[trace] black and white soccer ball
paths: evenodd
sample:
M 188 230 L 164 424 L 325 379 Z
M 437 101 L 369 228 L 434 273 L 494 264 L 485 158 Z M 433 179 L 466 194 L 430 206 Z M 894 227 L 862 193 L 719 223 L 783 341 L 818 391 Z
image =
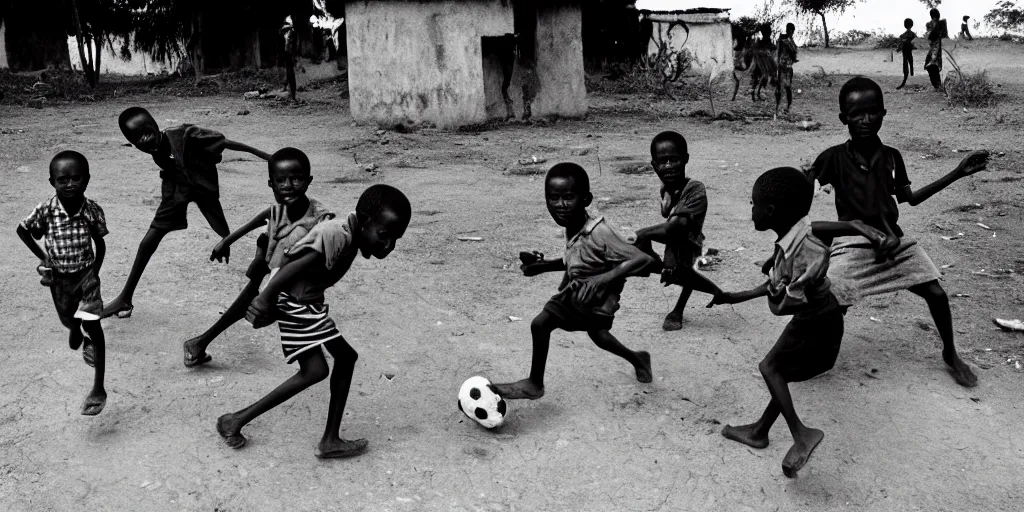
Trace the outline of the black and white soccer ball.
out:
M 481 376 L 474 376 L 464 382 L 459 391 L 457 403 L 460 411 L 484 427 L 489 429 L 497 427 L 503 424 L 508 411 L 506 402 L 497 393 L 495 388 L 488 379 Z

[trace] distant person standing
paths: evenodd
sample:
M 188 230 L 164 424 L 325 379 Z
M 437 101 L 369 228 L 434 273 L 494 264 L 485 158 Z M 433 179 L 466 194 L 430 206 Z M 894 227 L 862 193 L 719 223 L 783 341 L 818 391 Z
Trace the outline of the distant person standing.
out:
M 914 24 L 912 19 L 906 17 L 904 24 L 906 31 L 900 35 L 897 45 L 897 48 L 901 53 L 903 57 L 903 71 L 904 77 L 902 82 L 896 89 L 898 90 L 904 87 L 909 76 L 913 76 L 914 72 L 913 67 L 913 51 L 915 47 L 912 41 L 918 36 L 911 30 Z
M 775 116 L 777 117 L 782 95 L 782 88 L 786 90 L 787 106 L 784 112 L 788 114 L 792 104 L 792 93 L 793 67 L 794 63 L 798 62 L 797 55 L 797 47 L 793 37 L 795 30 L 795 25 L 789 22 L 786 27 L 786 32 L 780 36 L 778 43 L 777 56 L 778 76 L 775 93 L 776 103 L 776 107 Z
M 963 20 L 961 27 L 961 32 L 960 34 L 961 38 L 967 39 L 969 41 L 973 41 L 973 38 L 969 31 L 968 21 L 971 17 L 964 15 Z
M 284 43 L 284 48 L 283 57 L 285 62 L 286 72 L 286 84 L 290 101 L 296 102 L 296 79 L 295 70 L 298 54 L 298 43 L 291 15 L 285 17 L 284 23 L 280 30 Z
M 928 32 L 929 49 L 924 66 L 929 75 L 931 83 L 936 91 L 942 91 L 942 85 L 941 75 L 942 65 L 942 40 L 948 36 L 948 32 L 946 20 L 940 18 L 940 12 L 934 8 L 930 10 L 930 16 L 931 20 L 925 25 Z

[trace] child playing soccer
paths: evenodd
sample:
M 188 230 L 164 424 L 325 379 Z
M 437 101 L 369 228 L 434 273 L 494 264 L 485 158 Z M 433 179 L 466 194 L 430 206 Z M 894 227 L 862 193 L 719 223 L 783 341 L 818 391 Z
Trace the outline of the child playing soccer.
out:
M 848 128 L 851 140 L 821 152 L 806 173 L 821 184 L 834 186 L 836 210 L 840 221 L 862 221 L 886 234 L 885 260 L 880 262 L 860 237 L 840 237 L 833 242 L 831 249 L 832 264 L 829 275 L 841 304 L 850 305 L 858 298 L 906 289 L 925 299 L 943 343 L 943 358 L 956 382 L 967 387 L 975 386 L 978 379 L 957 353 L 954 342 L 952 321 L 948 298 L 938 281 L 941 274 L 918 243 L 905 235 L 897 223 L 899 215 L 897 201 L 916 206 L 958 179 L 974 174 L 987 168 L 988 152 L 973 151 L 951 172 L 917 191 L 913 190 L 900 151 L 883 144 L 878 135 L 886 112 L 880 87 L 871 79 L 856 77 L 843 84 L 839 94 L 840 119 Z
M 189 202 L 195 202 L 213 230 L 223 238 L 231 233 L 220 203 L 216 164 L 221 161 L 223 151 L 228 150 L 247 152 L 266 160 L 270 158 L 269 154 L 246 145 L 226 139 L 221 133 L 187 124 L 161 131 L 151 114 L 141 107 L 130 107 L 120 114 L 118 121 L 123 135 L 139 150 L 152 155 L 154 162 L 161 168 L 162 198 L 149 230 L 142 239 L 132 268 L 120 294 L 103 308 L 102 318 L 115 315 L 119 318 L 129 318 L 133 310 L 132 298 L 141 276 L 164 236 L 170 232 L 187 228 L 186 212 Z
M 775 116 L 777 117 L 781 99 L 782 88 L 786 88 L 787 106 L 783 113 L 789 114 L 792 103 L 792 95 L 793 65 L 798 62 L 797 55 L 797 47 L 793 38 L 795 31 L 795 25 L 792 23 L 787 23 L 786 28 L 786 33 L 780 36 L 778 43 L 777 61 L 778 63 L 778 77 L 775 94 L 776 100 L 776 107 Z
M 906 30 L 899 38 L 897 48 L 901 53 L 903 58 L 903 73 L 904 75 L 902 83 L 896 89 L 901 89 L 905 86 L 908 76 L 913 76 L 914 72 L 913 67 L 913 48 L 914 50 L 913 40 L 918 36 L 911 30 L 914 24 L 912 19 L 906 17 L 904 24 Z
M 680 134 L 673 131 L 665 131 L 655 136 L 650 145 L 652 165 L 662 182 L 661 193 L 661 214 L 666 220 L 662 223 L 638 230 L 634 244 L 643 251 L 656 258 L 650 242 L 666 244 L 661 273 L 661 281 L 665 286 L 676 284 L 683 288 L 675 307 L 667 314 L 662 328 L 667 331 L 681 330 L 683 313 L 692 291 L 696 290 L 715 295 L 722 292 L 717 286 L 694 270 L 694 265 L 701 254 L 704 238 L 702 230 L 708 204 L 704 184 L 686 176 L 686 168 L 689 158 L 687 140 Z
M 531 324 L 533 343 L 533 359 L 529 378 L 515 382 L 496 385 L 497 393 L 506 399 L 538 399 L 544 395 L 544 374 L 551 333 L 556 329 L 568 331 L 585 331 L 597 346 L 627 360 L 634 367 L 637 380 L 644 383 L 652 382 L 650 354 L 643 351 L 633 351 L 622 345 L 610 332 L 626 277 L 640 275 L 654 263 L 653 259 L 625 241 L 600 217 L 591 218 L 586 209 L 592 201 L 588 174 L 581 166 L 571 163 L 560 163 L 549 169 L 545 181 L 545 192 L 548 211 L 556 223 L 565 228 L 567 241 L 564 256 L 558 259 L 544 259 L 542 253 L 521 253 L 523 275 L 532 276 L 551 271 L 565 271 L 559 292 L 551 298 Z
M 231 448 L 241 448 L 247 442 L 240 430 L 254 419 L 328 376 L 329 370 L 321 345 L 334 357 L 335 365 L 330 384 L 331 395 L 326 428 L 315 455 L 321 458 L 349 457 L 362 453 L 369 443 L 364 439 L 349 441 L 340 438 L 339 431 L 358 354 L 345 340 L 328 314 L 328 307 L 324 302 L 324 292 L 339 281 L 349 269 L 357 254 L 382 259 L 389 255 L 408 226 L 411 215 L 411 204 L 401 191 L 386 185 L 375 185 L 365 190 L 357 202 L 356 211 L 343 218 L 328 220 L 316 225 L 287 251 L 284 263 L 249 307 L 246 317 L 256 329 L 278 321 L 284 354 L 288 363 L 299 361 L 299 371 L 260 400 L 242 410 L 221 416 L 217 422 L 217 430 Z
M 203 334 L 183 342 L 184 366 L 191 367 L 208 362 L 213 358 L 205 352 L 210 343 L 220 334 L 234 323 L 243 319 L 249 305 L 259 292 L 259 285 L 272 269 L 279 267 L 284 259 L 284 252 L 316 225 L 335 216 L 317 200 L 307 197 L 306 192 L 312 180 L 309 158 L 301 151 L 294 148 L 285 148 L 274 153 L 268 163 L 269 176 L 268 186 L 273 190 L 276 204 L 261 212 L 240 228 L 226 237 L 214 247 L 209 260 L 228 260 L 230 246 L 244 235 L 262 226 L 266 226 L 266 232 L 258 237 L 256 254 L 246 273 L 249 282 L 222 316 Z
M 811 233 L 811 224 L 807 217 L 812 201 L 812 183 L 798 170 L 791 168 L 776 168 L 763 173 L 755 182 L 752 194 L 752 220 L 757 231 L 773 230 L 778 236 L 775 252 L 768 270 L 769 279 L 758 287 L 745 292 L 723 293 L 716 296 L 708 306 L 738 303 L 764 296 L 768 297 L 769 308 L 774 315 L 793 316 L 773 346 L 758 367 L 772 396 L 761 418 L 755 423 L 736 427 L 728 425 L 721 431 L 724 437 L 759 449 L 768 446 L 770 429 L 781 413 L 795 441 L 782 462 L 783 473 L 791 479 L 804 466 L 823 437 L 823 431 L 805 426 L 796 414 L 788 384 L 807 380 L 830 370 L 837 359 L 844 328 L 843 309 L 830 291 L 830 284 L 826 274 L 829 264 L 829 247 Z M 885 239 L 880 233 L 860 222 L 819 222 L 820 231 L 832 236 L 839 234 L 862 234 L 878 245 Z
M 74 351 L 84 344 L 82 351 L 84 361 L 95 369 L 93 385 L 82 406 L 81 415 L 98 415 L 104 409 L 107 396 L 104 387 L 105 357 L 105 340 L 100 321 L 102 302 L 98 275 L 104 259 L 106 248 L 103 237 L 108 233 L 104 213 L 97 203 L 85 197 L 90 176 L 88 160 L 76 151 L 62 151 L 51 160 L 49 168 L 49 181 L 56 191 L 55 196 L 36 206 L 32 213 L 19 224 L 17 232 L 22 241 L 41 261 L 39 272 L 43 275 L 42 284 L 49 287 L 59 320 L 70 330 L 69 346 Z M 37 242 L 43 238 L 45 251 Z

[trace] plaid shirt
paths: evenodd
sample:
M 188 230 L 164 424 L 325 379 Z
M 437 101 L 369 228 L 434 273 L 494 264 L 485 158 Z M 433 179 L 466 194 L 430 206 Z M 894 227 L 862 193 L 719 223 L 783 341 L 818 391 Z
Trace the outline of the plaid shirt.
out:
M 37 205 L 31 214 L 20 223 L 36 238 L 43 237 L 45 250 L 55 271 L 59 273 L 70 273 L 84 269 L 94 262 L 95 256 L 92 244 L 92 236 L 103 237 L 108 233 L 104 212 L 96 202 L 85 199 L 79 212 L 69 215 L 55 195 L 49 200 Z

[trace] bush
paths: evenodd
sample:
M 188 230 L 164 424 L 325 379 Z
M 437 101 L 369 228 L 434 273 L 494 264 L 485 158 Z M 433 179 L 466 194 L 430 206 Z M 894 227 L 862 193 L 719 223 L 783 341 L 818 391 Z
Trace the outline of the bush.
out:
M 875 46 L 876 49 L 897 49 L 900 41 L 899 37 L 891 34 L 886 34 L 879 37 Z
M 944 82 L 944 86 L 950 103 L 966 107 L 988 107 L 994 105 L 996 101 L 996 96 L 986 71 L 963 74 L 954 70 L 948 74 Z
M 855 46 L 863 43 L 876 35 L 874 33 L 855 29 L 845 32 L 836 32 L 830 35 L 830 43 L 835 46 Z

